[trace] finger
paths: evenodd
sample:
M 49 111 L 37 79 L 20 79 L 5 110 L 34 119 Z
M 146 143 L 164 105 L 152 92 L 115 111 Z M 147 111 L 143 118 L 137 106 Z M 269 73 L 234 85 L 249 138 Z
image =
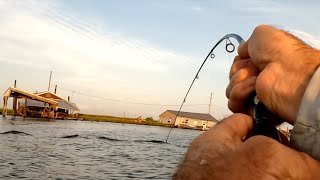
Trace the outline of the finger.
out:
M 235 60 L 230 69 L 229 75 L 229 79 L 231 79 L 232 76 L 238 71 L 243 68 L 248 67 L 254 68 L 258 70 L 250 59 L 243 59 L 239 60 L 235 58 Z
M 255 67 L 255 66 L 251 60 L 250 59 L 247 59 L 243 60 L 239 60 L 234 62 L 230 69 L 229 77 L 230 81 L 232 77 L 236 73 L 241 69 L 248 68 L 251 70 L 249 71 L 259 72 L 259 69 Z
M 248 48 L 248 41 L 247 41 L 243 43 L 241 43 L 238 47 L 238 53 L 241 58 L 245 59 L 250 58 Z
M 256 76 L 260 73 L 259 72 L 258 69 L 254 68 L 246 67 L 247 68 L 243 68 L 237 71 L 232 77 L 230 81 L 231 86 L 233 86 L 251 77 Z
M 199 159 L 205 159 L 209 158 L 214 159 L 220 156 L 225 152 L 229 152 L 236 149 L 243 141 L 243 140 L 251 130 L 253 126 L 253 122 L 252 118 L 246 115 L 242 114 L 235 114 L 221 121 L 215 126 L 211 128 L 206 132 L 202 134 L 193 140 L 188 149 L 185 159 L 197 162 L 199 162 Z
M 250 59 L 240 59 L 240 57 L 238 56 L 236 56 L 236 57 L 233 63 L 230 69 L 229 75 L 229 79 L 231 79 L 231 78 L 238 70 L 248 66 L 248 61 L 250 61 Z M 237 57 L 238 57 L 239 57 L 238 59 Z
M 234 114 L 223 120 L 215 127 L 217 128 L 212 128 L 212 131 L 216 131 L 214 133 L 218 134 L 222 133 L 225 134 L 225 138 L 229 138 L 241 140 L 241 142 L 243 138 L 247 136 L 253 127 L 253 121 L 251 117 L 244 114 Z M 219 136 L 222 138 L 224 137 Z
M 228 106 L 231 111 L 235 113 L 244 113 L 248 114 L 250 111 L 248 101 L 248 99 L 252 94 L 255 90 L 255 85 L 257 77 L 255 76 L 253 76 L 239 83 L 232 87 L 232 88 L 229 94 Z
M 239 60 L 243 60 L 243 58 L 241 58 L 241 57 L 237 55 L 238 56 L 235 56 L 233 63 Z
M 233 75 L 228 86 L 226 90 L 226 95 L 228 99 L 230 97 L 230 93 L 233 87 L 234 86 L 239 83 L 254 76 L 257 76 L 259 72 L 258 69 L 254 68 L 251 68 L 247 67 L 239 70 Z

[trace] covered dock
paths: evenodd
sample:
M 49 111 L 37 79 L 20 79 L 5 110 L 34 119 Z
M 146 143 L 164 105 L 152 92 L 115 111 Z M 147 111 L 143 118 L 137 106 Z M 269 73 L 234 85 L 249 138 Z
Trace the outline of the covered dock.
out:
M 14 115 L 19 115 L 21 115 L 25 117 L 27 116 L 27 105 L 28 101 L 32 101 L 30 100 L 41 102 L 45 105 L 43 106 L 46 110 L 47 117 L 49 117 L 53 118 L 54 116 L 54 111 L 57 110 L 58 106 L 58 102 L 51 99 L 45 98 L 35 94 L 29 93 L 25 91 L 16 88 L 10 87 L 5 91 L 5 92 L 3 96 L 3 115 L 7 115 L 7 111 L 8 101 L 11 96 L 13 99 L 13 107 Z M 24 101 L 24 106 L 20 106 L 20 109 L 19 114 L 18 113 L 18 99 L 23 99 Z
M 69 101 L 70 99 L 67 101 L 53 93 L 47 91 L 38 93 L 29 93 L 25 91 L 16 88 L 10 87 L 4 92 L 3 98 L 3 115 L 7 115 L 7 111 L 8 101 L 11 96 L 13 99 L 13 107 L 14 115 L 17 115 L 25 117 L 35 117 L 44 118 L 61 119 L 65 119 L 76 118 L 76 114 L 73 113 L 80 111 L 76 104 Z

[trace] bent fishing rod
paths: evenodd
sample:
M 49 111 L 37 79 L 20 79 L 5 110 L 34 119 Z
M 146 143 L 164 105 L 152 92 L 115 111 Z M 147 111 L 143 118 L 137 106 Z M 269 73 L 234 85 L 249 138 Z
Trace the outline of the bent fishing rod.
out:
M 254 123 L 252 135 L 262 135 L 267 136 L 281 142 L 281 141 L 280 137 L 276 128 L 276 122 L 271 118 L 271 114 L 261 101 L 260 102 L 256 95 L 255 94 L 252 100 L 252 108 Z M 228 53 L 232 53 L 235 49 L 235 45 L 230 41 L 230 37 L 236 39 L 239 44 L 243 43 L 244 39 L 240 36 L 237 34 L 227 34 L 218 41 L 213 47 L 205 58 L 199 69 L 196 74 L 191 83 L 180 106 L 180 107 L 171 127 L 166 139 L 166 143 L 168 143 L 168 140 L 172 130 L 175 125 L 176 120 L 179 115 L 184 104 L 185 103 L 190 91 L 193 86 L 195 81 L 199 78 L 199 74 L 205 64 L 209 58 L 209 57 L 214 58 L 215 56 L 213 52 L 218 45 L 225 40 L 226 40 L 226 44 L 225 48 Z

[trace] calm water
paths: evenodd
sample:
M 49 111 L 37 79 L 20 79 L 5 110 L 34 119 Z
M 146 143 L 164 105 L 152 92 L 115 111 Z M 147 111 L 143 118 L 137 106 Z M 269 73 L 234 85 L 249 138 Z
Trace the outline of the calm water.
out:
M 192 130 L 174 129 L 172 134 L 169 140 L 169 144 L 152 142 L 156 140 L 164 141 L 169 130 L 169 128 L 110 123 L 74 121 L 53 121 L 26 119 L 18 118 L 12 121 L 10 116 L 5 119 L 0 116 L 0 179 L 17 179 L 21 178 L 28 179 L 170 179 L 175 170 L 176 166 L 183 156 L 187 149 L 188 143 L 202 132 Z

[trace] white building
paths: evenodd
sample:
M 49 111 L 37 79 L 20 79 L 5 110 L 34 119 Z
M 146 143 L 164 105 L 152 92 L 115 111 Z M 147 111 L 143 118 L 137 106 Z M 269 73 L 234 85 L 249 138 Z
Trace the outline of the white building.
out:
M 219 121 L 209 114 L 199 113 L 188 112 L 184 112 L 180 111 L 178 115 L 178 111 L 170 110 L 168 110 L 164 112 L 158 117 L 160 117 L 159 122 L 173 126 L 183 128 L 197 129 L 201 129 L 204 130 L 213 127 L 216 123 L 220 122 Z

